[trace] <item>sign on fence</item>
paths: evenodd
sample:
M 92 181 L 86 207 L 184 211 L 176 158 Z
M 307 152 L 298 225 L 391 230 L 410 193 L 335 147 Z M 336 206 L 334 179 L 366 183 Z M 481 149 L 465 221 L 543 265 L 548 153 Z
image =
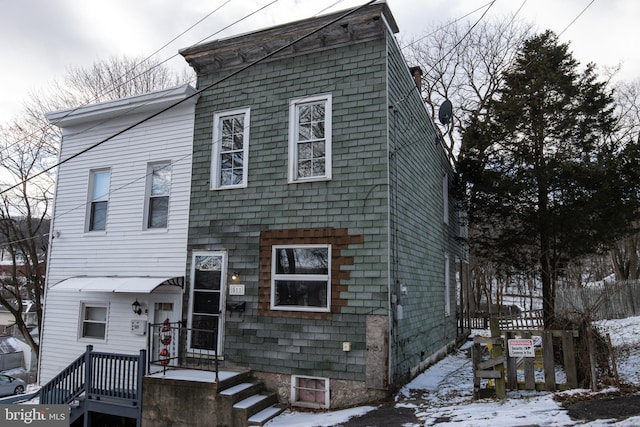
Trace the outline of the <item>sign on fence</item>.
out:
M 507 339 L 508 345 L 508 351 L 509 357 L 535 357 L 535 351 L 533 341 L 532 339 Z

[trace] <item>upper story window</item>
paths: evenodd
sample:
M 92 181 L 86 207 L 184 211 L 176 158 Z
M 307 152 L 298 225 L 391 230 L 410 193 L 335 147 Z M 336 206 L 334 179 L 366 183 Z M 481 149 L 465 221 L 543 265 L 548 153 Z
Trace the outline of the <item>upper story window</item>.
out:
M 444 224 L 449 224 L 449 179 L 446 173 L 443 177 L 442 187 L 443 195 L 443 218 Z
M 212 189 L 237 188 L 247 187 L 250 109 L 246 108 L 237 110 L 215 113 L 214 118 L 212 157 L 212 172 L 211 183 Z
M 88 230 L 91 231 L 105 230 L 106 228 L 107 212 L 109 197 L 110 178 L 111 174 L 110 170 L 100 170 L 96 171 L 91 171 L 90 180 L 90 202 L 89 213 Z
M 163 163 L 156 163 L 148 165 L 148 173 L 147 190 L 148 196 L 146 206 L 147 213 L 146 217 L 147 219 L 146 228 L 166 228 L 168 223 L 169 199 L 171 184 L 171 165 L 168 161 Z
M 271 308 L 275 310 L 308 311 L 328 312 L 330 308 L 331 296 L 331 249 L 330 245 L 298 245 L 294 246 L 272 246 L 272 275 Z
M 289 182 L 293 182 L 309 180 L 326 180 L 331 179 L 331 113 L 332 99 L 331 94 L 323 95 L 290 100 L 289 119 Z

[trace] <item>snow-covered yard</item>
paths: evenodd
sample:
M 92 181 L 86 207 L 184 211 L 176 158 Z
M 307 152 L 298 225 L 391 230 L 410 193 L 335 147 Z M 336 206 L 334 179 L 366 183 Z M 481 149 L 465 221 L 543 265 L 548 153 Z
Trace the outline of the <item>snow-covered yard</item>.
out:
M 623 421 L 601 420 L 588 422 L 572 420 L 563 406 L 553 398 L 558 395 L 567 397 L 572 394 L 592 392 L 583 389 L 559 393 L 510 392 L 506 401 L 486 400 L 473 401 L 473 377 L 472 364 L 467 351 L 470 344 L 466 345 L 427 370 L 401 389 L 395 397 L 395 408 L 409 408 L 414 411 L 420 423 L 404 424 L 403 427 L 425 426 L 452 427 L 490 426 L 494 427 L 537 426 L 612 426 L 623 427 L 640 426 L 640 415 Z M 616 352 L 617 369 L 622 382 L 640 386 L 640 316 L 624 319 L 603 321 L 596 324 L 602 334 L 609 333 Z M 376 410 L 373 405 L 351 409 L 321 413 L 300 412 L 289 410 L 268 423 L 266 427 L 319 427 L 340 426 L 351 418 Z

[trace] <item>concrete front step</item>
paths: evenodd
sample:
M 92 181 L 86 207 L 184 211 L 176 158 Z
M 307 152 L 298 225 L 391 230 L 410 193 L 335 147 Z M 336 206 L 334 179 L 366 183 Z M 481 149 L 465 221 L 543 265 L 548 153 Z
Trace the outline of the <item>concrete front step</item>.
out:
M 257 394 L 263 390 L 264 386 L 261 382 L 251 381 L 247 381 L 236 385 L 221 391 L 219 394 L 220 398 L 230 403 L 230 406 L 232 406 L 236 403 L 252 395 Z
M 262 426 L 269 421 L 279 415 L 286 409 L 277 405 L 272 405 L 253 415 L 247 420 L 248 426 Z
M 239 427 L 245 427 L 249 425 L 249 419 L 263 410 L 278 403 L 277 396 L 275 393 L 264 392 L 252 395 L 234 404 L 232 412 L 232 421 L 234 426 Z

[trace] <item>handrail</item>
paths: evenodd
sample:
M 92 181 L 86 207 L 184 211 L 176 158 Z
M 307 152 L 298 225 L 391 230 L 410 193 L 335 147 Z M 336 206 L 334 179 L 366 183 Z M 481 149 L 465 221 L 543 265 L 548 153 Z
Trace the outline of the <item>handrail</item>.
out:
M 79 396 L 86 390 L 85 377 L 85 369 L 89 355 L 92 351 L 93 345 L 88 345 L 85 353 L 79 357 L 41 388 L 39 392 L 41 404 L 63 404 L 70 403 Z
M 145 374 L 146 350 L 142 349 L 139 355 L 118 354 L 94 352 L 93 346 L 88 345 L 85 352 L 39 390 L 40 404 L 67 404 L 72 402 L 84 393 L 90 399 L 94 398 L 107 397 L 132 401 L 139 406 L 142 398 L 141 388 L 142 380 Z
M 190 328 L 182 326 L 182 322 L 172 322 L 166 321 L 162 323 L 149 324 L 149 365 L 148 372 L 152 371 L 151 366 L 160 367 L 165 374 L 168 369 L 194 369 L 215 372 L 215 379 L 218 383 L 219 368 L 218 345 L 218 336 L 216 330 L 197 328 Z

